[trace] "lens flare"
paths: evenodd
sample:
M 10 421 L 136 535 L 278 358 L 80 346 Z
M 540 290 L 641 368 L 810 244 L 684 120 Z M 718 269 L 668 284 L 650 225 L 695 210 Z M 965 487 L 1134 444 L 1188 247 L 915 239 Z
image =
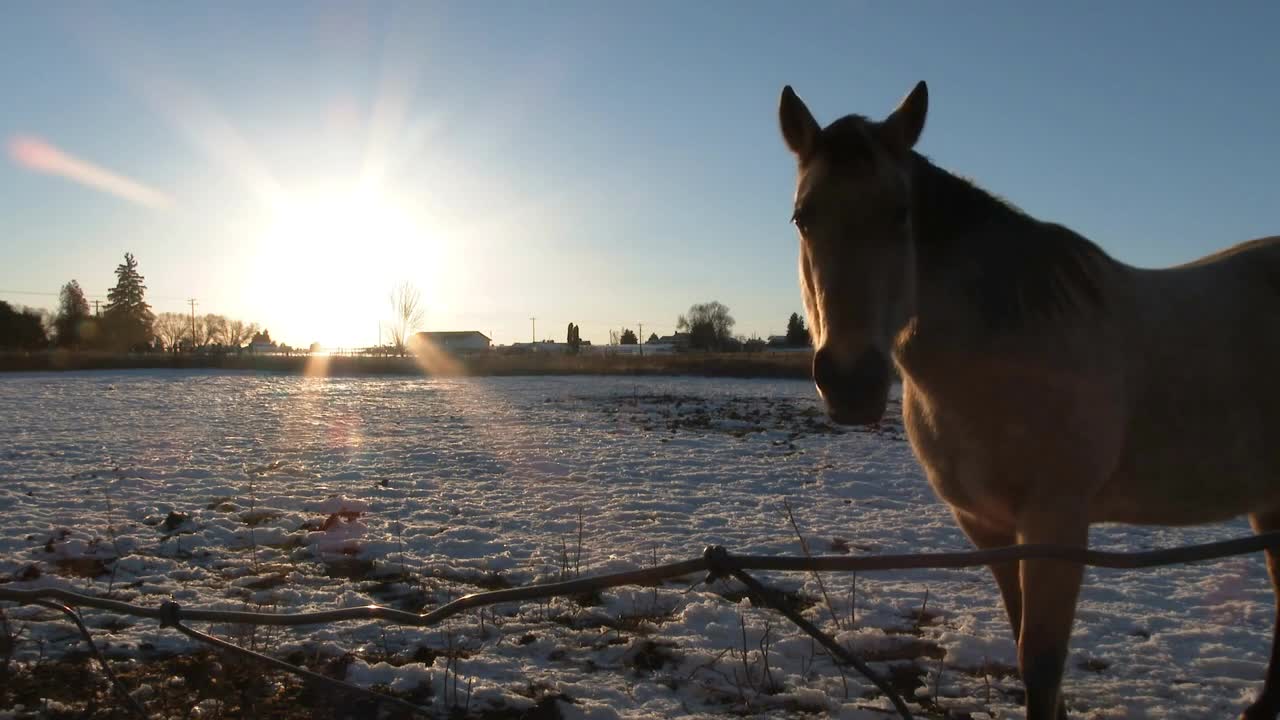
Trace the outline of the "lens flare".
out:
M 166 194 L 72 155 L 39 138 L 31 136 L 15 136 L 9 140 L 8 147 L 11 158 L 18 166 L 37 172 L 60 176 L 147 207 L 158 208 L 168 206 L 171 201 Z

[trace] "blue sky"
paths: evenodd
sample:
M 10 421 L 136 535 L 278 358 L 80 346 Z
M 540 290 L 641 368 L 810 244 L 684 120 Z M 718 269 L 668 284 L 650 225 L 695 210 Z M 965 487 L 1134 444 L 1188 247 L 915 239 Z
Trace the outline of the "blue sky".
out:
M 880 117 L 920 78 L 930 84 L 931 110 L 919 150 L 1038 216 L 1070 225 L 1124 261 L 1147 267 L 1181 262 L 1245 239 L 1280 232 L 1280 92 L 1279 5 L 1272 3 L 1071 2 L 1048 8 L 1021 3 L 485 2 L 455 3 L 122 3 L 12 5 L 0 27 L 0 140 L 29 136 L 162 193 L 169 202 L 154 208 L 18 165 L 5 154 L 0 179 L 0 299 L 51 307 L 57 298 L 10 291 L 52 292 L 76 277 L 91 295 L 104 295 L 123 251 L 136 253 L 156 310 L 182 310 L 193 296 L 200 310 L 257 320 L 289 343 L 372 344 L 392 286 L 406 279 L 423 287 L 431 329 L 480 329 L 503 343 L 528 340 L 534 315 L 540 337 L 560 338 L 571 320 L 595 343 L 623 325 L 666 333 L 691 303 L 716 299 L 730 306 L 742 335 L 779 333 L 800 303 L 795 271 L 797 240 L 788 223 L 794 166 L 776 131 L 776 101 L 782 85 L 791 83 L 823 123 L 851 111 Z

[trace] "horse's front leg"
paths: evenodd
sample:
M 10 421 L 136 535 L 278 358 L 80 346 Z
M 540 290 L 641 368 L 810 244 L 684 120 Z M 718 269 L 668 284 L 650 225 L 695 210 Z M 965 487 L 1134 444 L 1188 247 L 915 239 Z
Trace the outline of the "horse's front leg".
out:
M 1039 559 L 1021 561 L 1022 622 L 1018 646 L 1018 661 L 1026 692 L 1027 720 L 1054 720 L 1065 717 L 1065 704 L 1062 699 L 1061 684 L 1084 566 L 1078 563 Z M 1045 502 L 1046 498 L 1036 498 L 1035 506 L 1023 509 L 1018 518 L 1018 541 L 1024 544 L 1047 543 L 1083 547 L 1087 546 L 1088 528 L 1085 509 L 1075 502 L 1059 498 L 1057 502 Z
M 1017 541 L 1017 534 L 1014 528 L 1005 528 L 953 507 L 953 513 L 958 525 L 978 550 L 986 550 L 1014 545 Z M 1019 563 L 1015 561 L 1000 563 L 996 563 L 989 566 L 998 586 L 1004 606 L 1010 622 L 1015 643 L 1017 645 L 1022 623 L 1022 602 L 1019 575 Z

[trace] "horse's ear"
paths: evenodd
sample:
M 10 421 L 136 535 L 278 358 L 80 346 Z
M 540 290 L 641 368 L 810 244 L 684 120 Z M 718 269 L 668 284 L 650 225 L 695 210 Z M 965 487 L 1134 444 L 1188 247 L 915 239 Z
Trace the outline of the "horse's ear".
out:
M 928 92 L 926 82 L 920 81 L 883 123 L 895 140 L 901 143 L 902 150 L 909 150 L 915 146 L 924 128 L 928 107 Z
M 783 88 L 779 105 L 779 118 L 782 135 L 789 149 L 802 160 L 808 157 L 813 152 L 820 131 L 820 127 L 804 103 L 789 85 Z

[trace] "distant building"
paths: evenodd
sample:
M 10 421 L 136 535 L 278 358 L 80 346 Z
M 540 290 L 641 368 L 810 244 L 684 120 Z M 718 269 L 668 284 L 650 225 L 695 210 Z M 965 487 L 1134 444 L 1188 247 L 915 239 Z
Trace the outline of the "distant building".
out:
M 606 345 L 589 348 L 584 347 L 583 352 L 588 352 L 599 355 L 615 355 L 644 356 L 670 354 L 674 352 L 675 348 L 669 344 L 655 342 L 642 345 Z
M 268 354 L 280 352 L 283 349 L 273 341 L 269 335 L 269 331 L 264 330 L 254 333 L 246 349 L 251 353 L 256 354 Z
M 678 332 L 670 335 L 659 337 L 653 344 L 668 346 L 676 351 L 683 351 L 688 349 L 690 344 L 690 334 L 687 332 Z
M 567 354 L 571 352 L 572 348 L 566 343 L 557 342 L 553 340 L 544 340 L 537 342 L 516 342 L 505 347 L 505 352 L 516 353 L 527 353 L 531 352 L 546 353 L 554 353 Z M 581 345 L 583 348 L 591 346 L 589 342 L 583 341 Z
M 445 331 L 441 332 L 419 332 L 414 335 L 414 341 L 423 342 L 437 349 L 454 353 L 479 352 L 489 350 L 491 346 L 491 339 L 479 331 Z
M 786 335 L 772 335 L 768 337 L 768 345 L 772 347 L 787 347 L 789 344 L 788 339 Z

